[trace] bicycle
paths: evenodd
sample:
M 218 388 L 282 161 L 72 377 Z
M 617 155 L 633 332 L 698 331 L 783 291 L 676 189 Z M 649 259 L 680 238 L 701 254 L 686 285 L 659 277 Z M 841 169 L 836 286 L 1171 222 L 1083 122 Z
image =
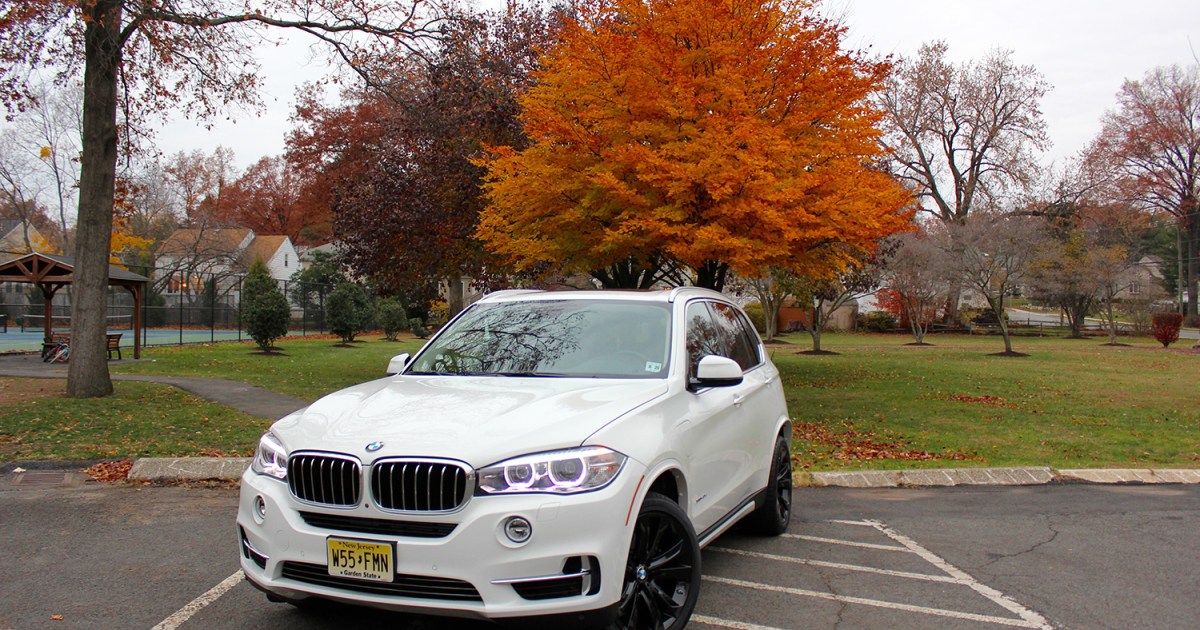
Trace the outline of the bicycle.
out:
M 52 363 L 57 362 L 64 363 L 68 362 L 70 353 L 70 346 L 68 342 L 60 341 L 49 351 L 43 359 L 43 361 Z

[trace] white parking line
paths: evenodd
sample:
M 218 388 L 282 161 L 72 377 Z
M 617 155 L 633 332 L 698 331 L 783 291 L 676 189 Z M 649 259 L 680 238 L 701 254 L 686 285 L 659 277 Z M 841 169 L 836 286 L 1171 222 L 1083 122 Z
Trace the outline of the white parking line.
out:
M 219 598 L 226 592 L 241 582 L 244 578 L 243 572 L 239 570 L 152 628 L 152 630 L 174 630 L 178 628 L 203 608 Z
M 965 586 L 1019 617 L 1016 619 L 991 615 L 959 611 L 793 588 L 716 576 L 703 576 L 705 581 L 751 589 L 910 612 L 993 624 L 1042 630 L 1053 628 L 1046 619 L 995 589 L 982 584 L 966 573 L 880 521 L 866 519 L 857 521 L 845 520 L 829 521 L 838 524 L 873 528 L 899 545 L 883 545 L 809 536 L 783 534 L 788 538 L 807 541 L 851 546 L 884 551 L 897 551 L 914 554 L 941 570 L 946 575 L 934 575 L 823 561 L 721 547 L 709 547 L 709 551 L 823 568 L 871 573 L 889 576 Z M 763 627 L 715 618 L 705 618 L 704 622 L 726 628 L 758 630 Z
M 924 548 L 911 539 L 891 529 L 879 521 L 865 520 L 870 524 L 893 540 L 908 548 L 921 557 L 956 579 L 962 584 L 968 587 L 1002 607 L 1016 614 L 1029 624 L 1027 627 L 1050 629 L 1051 625 L 1043 616 L 1027 608 L 995 589 L 979 582 L 965 572 Z
M 719 627 L 728 628 L 735 630 L 783 630 L 783 629 L 741 622 L 732 621 L 700 615 L 692 615 L 691 621 Z
M 856 604 L 944 617 L 974 621 L 1017 627 L 1042 629 L 1050 626 L 1021 619 L 1015 619 L 963 612 L 855 597 L 815 591 L 770 585 L 713 576 L 704 576 L 703 579 L 707 581 L 763 591 L 776 592 L 792 595 L 817 598 L 844 603 Z
M 784 533 L 781 537 L 786 538 L 831 544 L 857 547 L 876 550 L 892 551 L 911 553 L 911 550 L 903 546 L 889 545 L 884 545 L 819 537 Z
M 950 576 L 933 575 L 848 564 L 806 559 L 727 548 L 710 547 L 705 550 L 710 551 L 797 564 L 851 571 L 872 573 L 882 575 L 935 582 L 958 584 L 960 580 Z

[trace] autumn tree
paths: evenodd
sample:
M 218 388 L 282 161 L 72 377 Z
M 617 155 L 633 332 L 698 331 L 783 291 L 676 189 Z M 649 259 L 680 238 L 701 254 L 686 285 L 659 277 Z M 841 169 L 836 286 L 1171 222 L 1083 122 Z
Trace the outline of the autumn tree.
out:
M 817 14 L 814 3 L 804 0 L 727 2 L 720 0 L 601 0 L 583 4 L 563 28 L 559 41 L 547 50 L 533 87 L 521 97 L 522 117 L 531 147 L 497 147 L 487 165 L 489 207 L 482 213 L 478 234 L 490 249 L 522 270 L 546 268 L 589 274 L 608 285 L 642 286 L 666 264 L 678 261 L 694 269 L 696 284 L 720 289 L 730 268 L 755 277 L 772 265 L 803 272 L 811 251 L 837 241 L 864 248 L 901 227 L 906 196 L 874 163 L 881 157 L 876 126 L 880 115 L 866 100 L 882 83 L 889 66 L 842 48 L 844 29 Z
M 136 0 L 0 0 L 0 97 L 11 113 L 27 105 L 33 96 L 28 83 L 29 69 L 54 68 L 63 79 L 83 75 L 82 143 L 72 305 L 73 339 L 66 394 L 75 397 L 105 396 L 113 391 L 108 373 L 105 332 L 108 265 L 119 141 L 118 111 L 126 112 L 126 132 L 146 116 L 182 109 L 184 114 L 210 117 L 236 104 L 255 105 L 259 78 L 251 43 L 262 39 L 262 27 L 292 28 L 317 37 L 339 58 L 350 62 L 372 58 L 362 50 L 382 40 L 408 42 L 430 33 L 421 4 L 383 0 L 183 0 L 171 2 Z
M 1178 66 L 1160 67 L 1150 71 L 1140 80 L 1126 80 L 1117 96 L 1117 108 L 1104 116 L 1102 132 L 1089 150 L 1097 160 L 1108 164 L 1120 190 L 1129 199 L 1148 209 L 1175 217 L 1184 245 L 1180 250 L 1184 269 L 1184 283 L 1187 288 L 1186 316 L 1197 320 L 1200 301 L 1200 195 L 1200 64 L 1185 69 Z
M 431 293 L 428 287 L 446 286 L 452 314 L 463 308 L 464 278 L 481 279 L 497 271 L 498 263 L 489 259 L 474 235 L 483 201 L 480 187 L 483 169 L 470 161 L 487 145 L 523 145 L 524 141 L 517 116 L 516 94 L 528 84 L 528 69 L 536 65 L 536 49 L 549 35 L 550 14 L 513 5 L 506 12 L 463 16 L 445 29 L 445 40 L 436 52 L 392 67 L 384 93 L 350 93 L 351 103 L 337 111 L 307 103 L 298 113 L 305 125 L 289 139 L 293 161 L 323 164 L 333 185 L 329 196 L 344 260 L 359 274 L 373 279 L 390 292 Z M 340 128 L 329 128 L 331 120 L 346 123 Z
M 1004 356 L 1025 356 L 1013 350 L 1010 332 L 1005 313 L 1005 304 L 1008 297 L 1015 295 L 1028 275 L 1030 265 L 1045 239 L 1044 224 L 1036 218 L 1017 214 L 1004 214 L 994 210 L 980 210 L 951 227 L 943 248 L 960 258 L 957 264 L 961 285 L 971 288 L 984 298 L 997 320 L 1005 345 Z
M 908 324 L 916 345 L 924 345 L 926 336 L 940 306 L 944 304 L 949 287 L 948 268 L 954 268 L 946 260 L 947 254 L 939 237 L 945 231 L 942 226 L 932 225 L 923 230 L 896 235 L 881 263 L 882 283 L 898 302 L 902 321 Z
M 181 151 L 169 157 L 163 166 L 163 174 L 175 199 L 174 210 L 182 226 L 231 225 L 223 200 L 228 187 L 235 180 L 233 151 L 220 145 L 210 154 L 198 149 L 189 152 Z
M 312 242 L 312 238 L 330 234 L 331 215 L 328 208 L 315 208 L 304 204 L 300 192 L 302 188 L 301 173 L 281 157 L 264 157 L 247 168 L 229 187 L 223 194 L 224 200 L 221 216 L 229 224 L 251 229 L 260 234 L 287 235 L 294 243 Z

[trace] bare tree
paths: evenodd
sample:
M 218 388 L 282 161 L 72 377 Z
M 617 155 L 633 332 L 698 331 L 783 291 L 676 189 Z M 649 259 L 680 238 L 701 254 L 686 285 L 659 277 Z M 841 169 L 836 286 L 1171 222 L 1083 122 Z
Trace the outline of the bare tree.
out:
M 809 315 L 805 328 L 813 341 L 812 354 L 829 354 L 821 348 L 822 333 L 829 326 L 829 319 L 836 311 L 860 298 L 867 297 L 879 289 L 880 268 L 875 253 L 848 247 L 839 247 L 846 265 L 835 273 L 812 276 L 796 276 L 794 293 L 807 303 Z
M 1046 150 L 1049 141 L 1039 103 L 1050 87 L 1036 67 L 1016 65 L 1010 51 L 995 50 L 981 61 L 955 65 L 946 58 L 947 47 L 943 41 L 923 45 L 915 59 L 902 61 L 879 98 L 886 115 L 884 143 L 893 153 L 898 177 L 915 192 L 922 205 L 921 209 L 946 223 L 966 218 L 980 199 L 995 202 L 1005 191 L 1030 185 L 1037 171 L 1034 150 Z
M 14 129 L 4 129 L 0 134 L 0 202 L 6 209 L 0 218 L 13 218 L 21 222 L 24 251 L 29 252 L 45 250 L 47 244 L 34 242 L 30 236 L 29 226 L 34 226 L 42 230 L 46 230 L 45 222 L 39 220 L 45 217 L 44 208 L 39 200 L 43 193 L 43 183 L 37 172 L 36 160 L 27 152 L 20 150 L 23 141 Z
M 778 320 L 780 311 L 787 301 L 795 297 L 795 293 L 798 288 L 795 276 L 780 268 L 771 267 L 762 275 L 745 279 L 746 283 L 750 286 L 758 298 L 763 310 L 765 333 L 765 337 L 767 341 L 773 340 L 778 334 Z
M 35 105 L 23 116 L 17 120 L 17 127 L 31 142 L 29 149 L 35 153 L 49 183 L 51 200 L 49 204 L 57 213 L 64 251 L 71 251 L 71 231 L 68 224 L 68 216 L 74 214 L 75 192 L 78 186 L 80 158 L 82 87 L 77 81 L 59 86 L 40 78 L 36 88 L 39 92 Z
M 1015 295 L 1029 271 L 1029 263 L 1036 255 L 1045 237 L 1042 223 L 1034 217 L 1012 214 L 1005 215 L 992 211 L 977 212 L 951 228 L 954 233 L 951 238 L 955 252 L 961 251 L 960 282 L 982 295 L 997 318 L 1005 346 L 1004 356 L 1024 356 L 1013 351 L 1010 333 L 1005 314 L 1005 301 L 1007 297 Z

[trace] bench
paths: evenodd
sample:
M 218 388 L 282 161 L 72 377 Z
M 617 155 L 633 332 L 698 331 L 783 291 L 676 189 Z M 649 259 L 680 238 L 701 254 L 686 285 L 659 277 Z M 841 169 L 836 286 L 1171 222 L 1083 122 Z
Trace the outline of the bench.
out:
M 44 340 L 41 358 L 45 358 L 47 354 L 61 343 L 70 343 L 70 333 L 52 333 L 50 338 Z M 108 357 L 111 360 L 115 351 L 118 361 L 123 359 L 120 346 L 121 333 L 114 334 L 106 334 L 106 338 Z

